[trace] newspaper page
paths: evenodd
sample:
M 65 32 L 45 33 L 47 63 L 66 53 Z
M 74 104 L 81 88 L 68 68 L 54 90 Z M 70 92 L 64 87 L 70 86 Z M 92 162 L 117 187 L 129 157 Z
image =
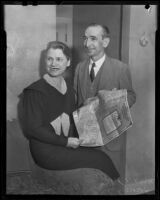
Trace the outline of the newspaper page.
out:
M 99 91 L 97 96 L 89 99 L 88 104 L 78 109 L 77 111 L 73 112 L 73 116 L 78 133 L 81 144 L 79 145 L 83 146 L 94 147 L 98 146 L 102 146 L 108 143 L 112 140 L 116 138 L 125 131 L 133 125 L 131 124 L 133 124 L 127 99 L 127 90 L 123 89 L 124 90 L 115 90 L 111 91 L 103 90 Z

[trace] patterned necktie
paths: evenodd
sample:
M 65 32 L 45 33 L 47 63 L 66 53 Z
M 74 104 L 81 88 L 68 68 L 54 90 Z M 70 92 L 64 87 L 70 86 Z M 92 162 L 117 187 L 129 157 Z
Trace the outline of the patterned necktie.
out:
M 95 65 L 95 63 L 92 63 L 92 65 L 90 73 L 91 82 L 93 82 L 93 81 L 95 77 L 94 69 Z

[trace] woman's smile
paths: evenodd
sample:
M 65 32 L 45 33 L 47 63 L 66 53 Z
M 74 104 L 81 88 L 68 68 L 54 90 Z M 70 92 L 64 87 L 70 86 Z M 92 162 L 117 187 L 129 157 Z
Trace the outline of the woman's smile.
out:
M 50 67 L 51 72 L 52 71 L 56 71 L 61 70 L 59 68 L 55 67 Z

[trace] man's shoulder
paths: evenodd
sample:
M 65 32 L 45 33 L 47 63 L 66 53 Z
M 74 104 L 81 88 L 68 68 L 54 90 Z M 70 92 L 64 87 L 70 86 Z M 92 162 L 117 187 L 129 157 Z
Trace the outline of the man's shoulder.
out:
M 80 74 L 84 72 L 85 72 L 86 68 L 89 64 L 89 59 L 85 59 L 85 60 L 79 62 L 76 66 L 76 74 L 79 74 L 80 72 Z
M 107 57 L 106 60 L 106 62 L 109 62 L 112 67 L 116 67 L 117 69 L 117 67 L 121 69 L 122 68 L 126 68 L 128 65 L 122 61 L 118 59 L 111 57 Z
M 77 65 L 77 67 L 82 67 L 86 66 L 89 62 L 89 61 L 88 57 L 87 59 L 80 61 Z

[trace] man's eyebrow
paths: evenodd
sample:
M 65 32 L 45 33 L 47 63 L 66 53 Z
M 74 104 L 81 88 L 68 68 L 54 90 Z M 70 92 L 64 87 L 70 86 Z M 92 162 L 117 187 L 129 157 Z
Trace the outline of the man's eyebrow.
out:
M 90 36 L 90 38 L 98 38 L 95 36 Z
M 96 36 L 92 36 L 86 37 L 88 36 L 82 36 L 83 39 L 92 38 L 98 38 Z

